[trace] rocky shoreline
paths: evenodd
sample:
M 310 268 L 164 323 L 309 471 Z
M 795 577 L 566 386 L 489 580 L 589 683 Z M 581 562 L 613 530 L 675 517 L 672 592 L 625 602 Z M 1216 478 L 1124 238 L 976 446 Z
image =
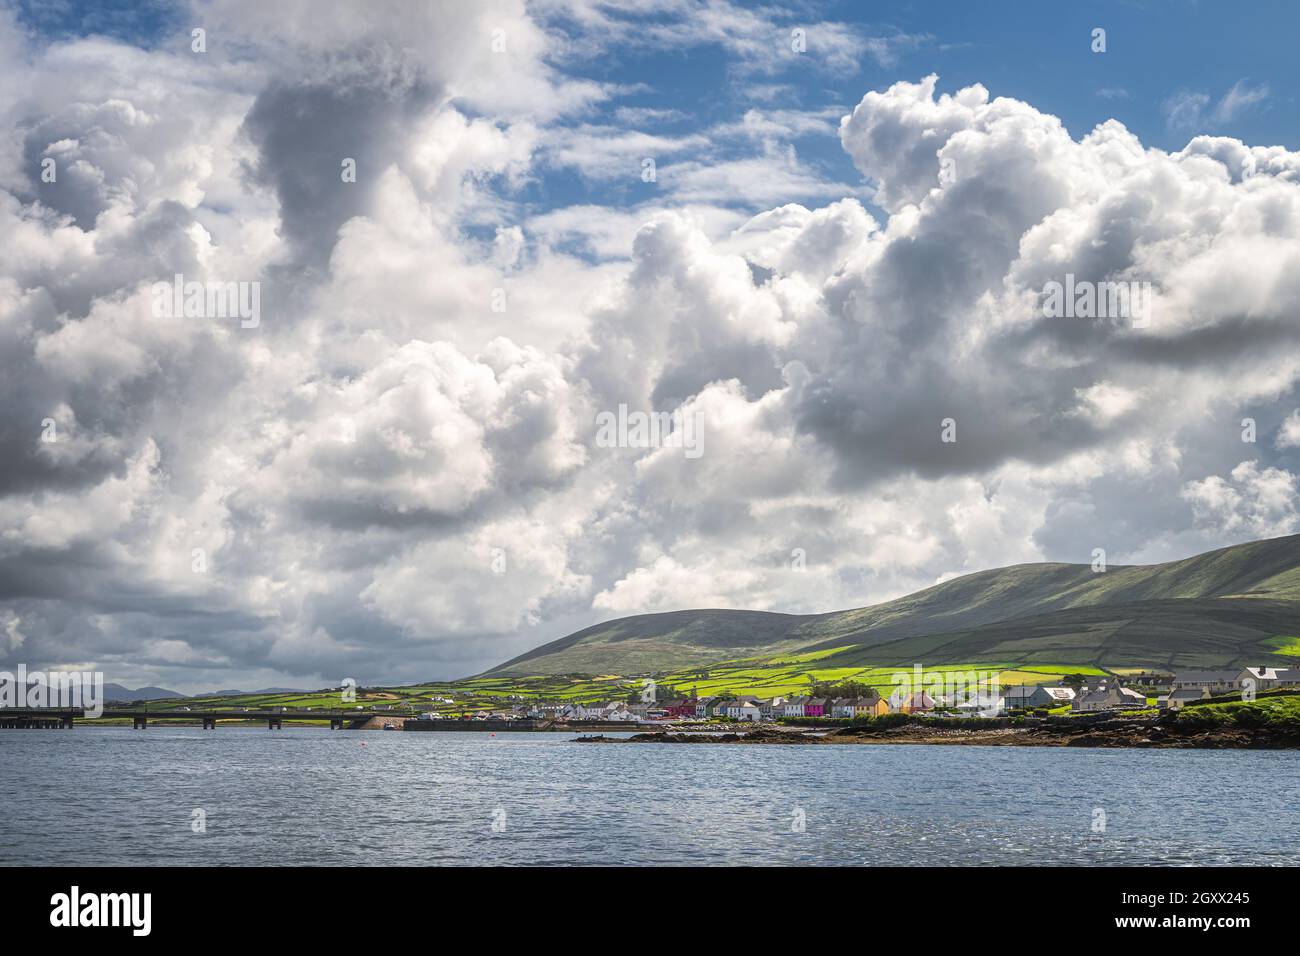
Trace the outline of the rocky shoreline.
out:
M 1000 746 L 1057 746 L 1107 748 L 1239 749 L 1300 749 L 1300 737 L 1240 728 L 1205 730 L 1190 730 L 1156 720 L 1113 720 L 1074 725 L 1064 722 L 1027 727 L 980 728 L 973 720 L 971 729 L 927 726 L 921 721 L 883 730 L 860 727 L 848 727 L 822 733 L 764 727 L 741 733 L 656 732 L 635 734 L 625 739 L 600 735 L 575 738 L 579 743 L 634 743 L 779 745 L 916 744 Z

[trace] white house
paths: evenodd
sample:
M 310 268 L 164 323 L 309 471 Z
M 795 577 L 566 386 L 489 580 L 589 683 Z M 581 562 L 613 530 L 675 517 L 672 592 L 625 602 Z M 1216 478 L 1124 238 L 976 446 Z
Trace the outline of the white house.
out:
M 1073 700 L 1072 709 L 1077 712 L 1092 712 L 1117 709 L 1141 708 L 1147 706 L 1145 695 L 1132 689 L 1112 684 L 1108 684 L 1097 689 L 1082 693 Z
M 1208 690 L 1203 688 L 1197 689 L 1190 688 L 1174 691 L 1167 695 L 1159 697 L 1157 703 L 1161 710 L 1180 710 L 1186 703 L 1196 700 L 1207 699 L 1211 696 Z
M 967 699 L 955 705 L 955 709 L 962 714 L 995 716 L 1003 712 L 1006 706 L 1005 697 L 991 693 L 975 693 Z
M 754 721 L 756 722 L 760 720 L 762 715 L 760 707 L 755 703 L 750 701 L 732 705 L 728 707 L 728 716 L 738 720 Z
M 762 715 L 757 703 L 757 698 L 750 696 L 741 696 L 727 702 L 725 716 L 732 719 L 749 720 L 758 720 Z
M 1076 695 L 1072 688 L 1054 685 L 1022 685 L 1011 687 L 1005 695 L 1005 700 L 1008 707 L 1028 708 L 1033 707 L 1050 707 L 1072 702 Z
M 1264 667 L 1246 667 L 1237 675 L 1236 683 L 1239 688 L 1244 689 L 1250 686 L 1246 681 L 1253 681 L 1253 688 L 1256 692 L 1283 687 L 1295 687 L 1300 685 L 1300 669 L 1295 669 Z
M 784 717 L 801 717 L 805 716 L 804 709 L 807 697 L 793 697 L 786 700 L 784 706 Z
M 1240 688 L 1239 681 L 1245 672 L 1236 670 L 1194 670 L 1178 672 L 1172 683 L 1171 691 L 1191 689 L 1204 689 L 1209 691 L 1211 695 L 1232 693 Z

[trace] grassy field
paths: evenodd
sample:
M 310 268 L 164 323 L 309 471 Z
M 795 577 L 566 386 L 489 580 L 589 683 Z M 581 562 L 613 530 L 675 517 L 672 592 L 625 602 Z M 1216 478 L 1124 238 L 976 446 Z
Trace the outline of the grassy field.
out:
M 1300 736 L 1300 695 L 1262 697 L 1252 702 L 1241 701 L 1186 707 L 1177 712 L 1176 719 L 1178 724 L 1200 729 L 1211 729 L 1233 727 L 1260 729 Z
M 806 694 L 813 683 L 854 681 L 876 687 L 884 697 L 894 690 L 893 676 L 901 671 L 913 677 L 912 664 L 869 667 L 824 667 L 825 653 L 792 657 L 745 659 L 674 672 L 633 675 L 551 675 L 479 677 L 466 680 L 391 687 L 357 688 L 355 701 L 345 702 L 339 689 L 304 693 L 266 694 L 150 701 L 150 707 L 170 711 L 181 707 L 326 709 L 387 707 L 454 714 L 466 714 L 503 709 L 525 701 L 591 702 L 640 696 L 648 680 L 654 680 L 659 701 L 672 696 L 713 696 L 731 694 L 752 694 L 763 698 Z M 1104 672 L 1095 668 L 1037 666 L 1023 669 L 1004 662 L 1000 665 L 964 663 L 925 668 L 922 676 L 927 686 L 937 676 L 975 671 L 995 674 L 997 683 L 1016 684 L 1057 681 L 1069 674 L 1097 675 Z

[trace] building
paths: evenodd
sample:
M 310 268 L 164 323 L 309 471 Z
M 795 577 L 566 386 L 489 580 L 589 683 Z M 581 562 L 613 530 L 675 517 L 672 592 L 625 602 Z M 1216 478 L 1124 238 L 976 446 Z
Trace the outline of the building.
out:
M 668 717 L 684 718 L 696 716 L 697 701 L 693 698 L 682 698 L 667 701 L 662 704 L 662 708 Z
M 1246 681 L 1254 681 L 1253 688 L 1256 692 L 1282 688 L 1291 688 L 1300 686 L 1300 669 L 1294 669 L 1263 667 L 1246 667 L 1237 676 L 1237 684 L 1239 688 L 1244 689 L 1250 685 Z
M 1127 680 L 1129 685 L 1146 687 L 1161 692 L 1169 692 L 1172 686 L 1173 675 L 1167 673 L 1151 671 L 1143 671 L 1138 673 L 1128 675 Z
M 900 687 L 893 692 L 890 696 L 888 705 L 891 712 L 902 713 L 915 713 L 932 711 L 936 706 L 936 702 L 930 695 L 922 691 L 907 693 Z
M 774 697 L 769 700 L 759 702 L 760 713 L 763 719 L 768 720 L 773 720 L 785 716 L 785 703 L 786 699 L 783 697 Z
M 787 699 L 784 705 L 784 717 L 801 717 L 806 716 L 805 711 L 805 706 L 808 698 L 800 696 Z
M 605 720 L 634 721 L 639 718 L 622 701 L 603 701 L 599 702 L 580 703 L 574 702 L 565 706 L 560 716 L 573 720 Z
M 1204 689 L 1209 691 L 1211 695 L 1226 694 L 1234 692 L 1240 689 L 1239 679 L 1247 672 L 1236 670 L 1194 670 L 1178 672 L 1171 685 L 1171 692 L 1190 689 Z
M 1178 710 L 1191 701 L 1211 698 L 1208 690 L 1190 688 L 1171 692 L 1167 695 L 1159 697 L 1157 702 L 1160 709 L 1169 711 Z
M 889 712 L 889 706 L 888 701 L 877 694 L 869 697 L 859 697 L 854 700 L 854 717 L 858 718 L 879 716 Z
M 724 716 L 733 719 L 759 719 L 760 711 L 757 702 L 757 698 L 749 695 L 743 695 L 729 699 Z
M 734 699 L 732 696 L 721 696 L 713 699 L 708 709 L 708 716 L 713 717 L 727 717 L 727 708 L 733 703 Z
M 753 700 L 739 700 L 731 703 L 727 709 L 727 716 L 732 719 L 758 722 L 762 717 L 760 706 Z
M 850 719 L 876 716 L 882 713 L 888 713 L 889 709 L 888 703 L 877 694 L 872 696 L 851 698 L 837 698 L 830 701 L 830 716 Z
M 696 702 L 694 716 L 698 719 L 707 719 L 711 714 L 711 709 L 719 698 L 710 696 L 710 697 L 699 698 Z
M 973 715 L 985 715 L 995 716 L 1004 712 L 1007 705 L 1004 697 L 999 695 L 981 693 L 970 696 L 967 700 L 957 704 L 955 708 L 960 714 Z
M 1076 695 L 1072 688 L 1054 685 L 1020 685 L 1011 687 L 1005 695 L 1005 707 L 1013 708 L 1051 707 L 1071 703 Z
M 804 705 L 804 716 L 811 717 L 820 717 L 829 716 L 830 700 L 825 698 L 807 698 Z
M 1093 712 L 1109 710 L 1143 708 L 1147 706 L 1147 700 L 1144 694 L 1126 687 L 1122 687 L 1116 684 L 1107 684 L 1096 689 L 1083 692 L 1074 698 L 1071 707 L 1076 712 Z

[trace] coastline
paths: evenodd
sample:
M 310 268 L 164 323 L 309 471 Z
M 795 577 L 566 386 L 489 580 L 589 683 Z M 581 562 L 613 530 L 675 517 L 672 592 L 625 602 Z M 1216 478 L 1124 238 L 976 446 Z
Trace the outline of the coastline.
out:
M 882 745 L 913 744 L 960 746 L 997 746 L 1171 749 L 1300 749 L 1300 736 L 1246 728 L 1200 729 L 1181 728 L 1155 720 L 1129 720 L 1117 719 L 1076 727 L 1054 725 L 964 729 L 927 727 L 918 722 L 884 730 L 850 727 L 822 733 L 761 728 L 741 733 L 724 734 L 653 732 L 618 738 L 601 735 L 574 738 L 575 743 L 622 743 L 788 745 Z

